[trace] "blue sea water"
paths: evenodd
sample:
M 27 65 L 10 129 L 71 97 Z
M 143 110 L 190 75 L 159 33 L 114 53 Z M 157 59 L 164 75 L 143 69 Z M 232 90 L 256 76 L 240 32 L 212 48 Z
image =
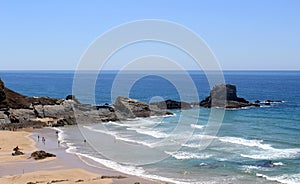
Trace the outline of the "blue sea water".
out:
M 120 122 L 110 122 L 103 124 L 90 124 L 86 122 L 78 126 L 73 126 L 60 128 L 60 137 L 69 147 L 68 151 L 101 163 L 107 166 L 126 173 L 178 183 L 300 183 L 300 71 L 225 71 L 224 74 L 226 83 L 236 84 L 239 96 L 251 101 L 260 100 L 283 100 L 283 103 L 273 103 L 269 106 L 264 104 L 259 108 L 251 108 L 235 110 L 226 110 L 224 118 L 218 133 L 212 136 L 203 134 L 206 127 L 211 110 L 202 108 L 198 114 L 198 106 L 188 110 L 173 110 L 174 116 L 161 117 L 141 118 Z M 23 94 L 30 96 L 46 96 L 62 98 L 72 93 L 72 87 L 74 71 L 0 71 L 0 77 L 8 87 Z M 147 102 L 158 96 L 164 99 L 180 100 L 180 95 L 173 84 L 159 76 L 149 76 L 136 81 L 130 91 L 129 96 L 136 99 Z M 156 148 L 165 149 L 163 153 L 166 158 L 160 161 L 148 164 L 136 165 L 117 163 L 112 155 L 107 155 L 109 147 L 113 147 L 112 142 L 123 142 L 129 145 L 138 145 L 141 151 Z M 111 91 L 117 71 L 105 71 L 98 76 L 95 91 L 96 104 L 109 103 L 113 102 Z M 204 73 L 190 70 L 189 74 L 196 86 L 199 94 L 199 99 L 205 98 L 209 93 L 210 88 Z M 185 128 L 175 136 L 169 137 L 176 127 L 181 115 L 184 116 Z M 156 144 L 167 138 L 174 141 L 174 146 L 180 142 L 180 149 L 168 151 L 169 145 Z M 200 149 L 199 141 L 207 139 L 214 141 L 204 150 Z M 83 137 L 93 137 L 93 140 L 87 141 L 95 147 L 89 147 L 82 143 Z M 184 135 L 186 130 L 193 132 L 187 141 L 181 144 L 181 139 L 185 139 Z M 126 155 L 143 154 L 147 155 L 147 159 L 155 159 L 143 152 L 138 153 L 127 152 Z M 129 74 L 122 77 L 125 82 L 135 75 Z M 184 83 L 179 73 L 175 74 L 179 82 Z M 79 99 L 84 103 L 89 101 L 88 96 Z M 123 147 L 112 151 L 121 152 L 127 149 Z

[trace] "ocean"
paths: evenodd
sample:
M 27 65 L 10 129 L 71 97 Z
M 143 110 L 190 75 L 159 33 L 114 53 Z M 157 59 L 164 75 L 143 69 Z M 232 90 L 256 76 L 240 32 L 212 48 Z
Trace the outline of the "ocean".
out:
M 203 108 L 195 107 L 185 110 L 169 110 L 175 115 L 162 117 L 138 118 L 120 122 L 110 122 L 102 124 L 89 124 L 89 122 L 78 122 L 79 126 L 67 126 L 58 128 L 61 141 L 68 147 L 67 152 L 79 155 L 80 157 L 89 159 L 125 173 L 176 183 L 284 183 L 293 184 L 300 183 L 300 71 L 224 71 L 225 82 L 237 85 L 238 96 L 251 101 L 280 100 L 284 101 L 265 106 L 264 102 L 260 108 L 253 107 L 241 109 L 230 109 L 225 111 L 224 119 L 216 135 L 208 135 L 204 133 L 212 110 Z M 72 87 L 74 71 L 0 71 L 0 77 L 5 83 L 7 87 L 28 96 L 45 96 L 63 98 L 72 93 Z M 136 81 L 130 90 L 129 97 L 148 103 L 154 99 L 166 99 L 180 100 L 181 95 L 170 81 L 158 76 L 152 75 Z M 97 79 L 95 89 L 95 104 L 111 103 L 114 101 L 111 91 L 117 71 L 106 71 L 100 73 Z M 208 96 L 210 87 L 203 72 L 189 71 L 189 75 L 195 84 L 200 100 Z M 204 150 L 201 146 L 201 141 L 212 140 L 211 144 Z M 84 96 L 79 99 L 82 103 L 90 102 L 89 96 Z M 180 73 L 175 74 L 179 83 L 185 83 Z M 122 77 L 125 82 L 134 76 L 129 74 Z M 182 129 L 177 129 L 178 121 L 183 121 Z M 87 143 L 82 142 L 86 139 Z

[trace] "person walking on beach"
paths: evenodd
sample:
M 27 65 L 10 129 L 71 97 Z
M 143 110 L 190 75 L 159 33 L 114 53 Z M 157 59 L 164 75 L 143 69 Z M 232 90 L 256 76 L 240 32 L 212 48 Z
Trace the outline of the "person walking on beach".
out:
M 39 143 L 40 136 L 38 134 L 38 141 Z
M 45 141 L 46 141 L 44 137 L 42 137 L 42 141 L 45 146 Z

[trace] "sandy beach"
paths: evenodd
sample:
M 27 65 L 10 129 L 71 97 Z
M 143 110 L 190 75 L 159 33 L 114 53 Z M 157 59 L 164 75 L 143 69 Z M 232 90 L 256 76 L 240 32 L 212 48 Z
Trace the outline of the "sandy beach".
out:
M 89 184 L 96 183 L 100 184 L 115 183 L 122 183 L 127 184 L 132 183 L 161 183 L 159 182 L 145 179 L 134 176 L 127 175 L 113 170 L 97 163 L 93 163 L 89 160 L 84 159 L 84 163 L 78 156 L 72 154 L 66 153 L 66 148 L 62 145 L 58 144 L 57 137 L 55 130 L 48 128 L 41 129 L 32 129 L 13 131 L 0 131 L 0 183 L 4 184 L 37 183 L 60 183 L 64 184 L 71 183 L 85 183 Z M 56 157 L 47 158 L 43 160 L 35 160 L 30 157 L 31 153 L 38 150 L 45 150 L 45 151 L 56 155 Z M 13 150 L 17 145 L 24 154 L 25 155 L 16 156 L 12 156 Z M 45 145 L 42 141 L 42 137 L 46 138 Z

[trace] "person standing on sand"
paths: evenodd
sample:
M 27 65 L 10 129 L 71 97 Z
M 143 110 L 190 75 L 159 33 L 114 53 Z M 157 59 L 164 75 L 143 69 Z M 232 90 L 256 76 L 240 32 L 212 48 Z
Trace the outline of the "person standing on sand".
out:
M 39 143 L 40 136 L 38 134 L 38 141 Z
M 45 139 L 46 138 L 42 137 L 42 141 L 45 146 Z

